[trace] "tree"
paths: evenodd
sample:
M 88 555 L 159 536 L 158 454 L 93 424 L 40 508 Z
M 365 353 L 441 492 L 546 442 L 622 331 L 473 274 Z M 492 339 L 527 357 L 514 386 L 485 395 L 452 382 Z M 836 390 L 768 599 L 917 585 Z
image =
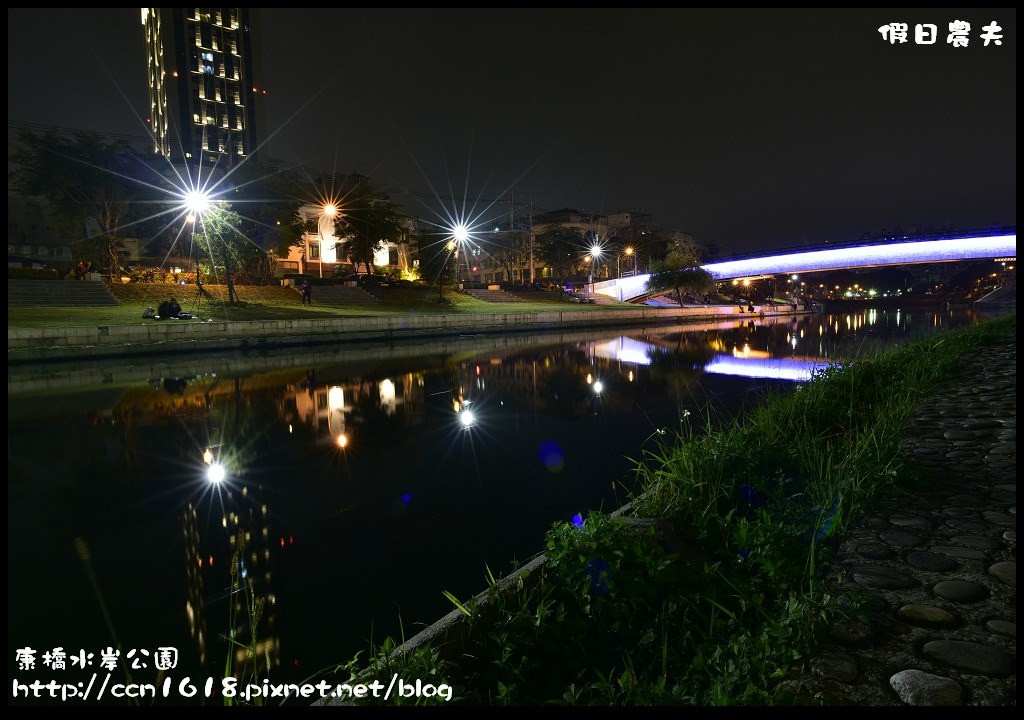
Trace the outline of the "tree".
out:
M 646 285 L 647 292 L 660 292 L 669 291 L 675 294 L 676 300 L 683 307 L 683 294 L 688 293 L 709 293 L 715 291 L 715 281 L 711 274 L 699 266 L 699 261 L 694 254 L 681 249 L 670 252 L 664 260 L 656 260 L 652 262 L 652 273 Z
M 149 199 L 150 192 L 137 179 L 152 180 L 152 170 L 134 154 L 127 142 L 105 142 L 93 133 L 76 132 L 69 137 L 50 132 L 39 134 L 27 129 L 18 131 L 10 160 L 15 166 L 11 174 L 12 188 L 25 195 L 44 198 L 50 202 L 54 223 L 79 240 L 75 250 L 107 268 L 110 278 L 121 271 L 121 240 L 126 237 L 125 228 L 145 217 L 141 201 Z
M 554 277 L 564 284 L 570 274 L 578 268 L 586 251 L 584 237 L 578 229 L 559 225 L 552 225 L 537 236 L 540 257 L 552 271 Z
M 355 264 L 357 272 L 360 263 L 366 264 L 367 274 L 372 273 L 374 254 L 389 242 L 399 243 L 406 237 L 406 223 L 408 219 L 389 198 L 386 194 L 375 188 L 367 181 L 362 181 L 353 187 L 344 198 L 344 208 L 335 221 L 336 234 L 340 237 L 348 237 L 346 248 L 349 259 Z
M 295 178 L 266 162 L 258 163 L 250 159 L 236 167 L 220 181 L 213 183 L 215 198 L 210 209 L 201 214 L 193 228 L 195 247 L 206 254 L 211 264 L 212 274 L 228 286 L 228 303 L 238 303 L 234 280 L 240 276 L 247 282 L 262 282 L 272 274 L 272 261 L 267 249 L 283 252 L 296 243 L 303 226 L 298 212 L 302 202 L 294 197 Z
M 416 239 L 417 254 L 419 261 L 419 268 L 423 279 L 437 286 L 439 300 L 443 299 L 444 288 L 454 288 L 457 276 L 456 267 L 455 243 L 439 235 L 429 236 L 421 236 Z
M 514 230 L 493 236 L 491 256 L 504 272 L 507 280 L 512 283 L 515 279 L 515 268 L 526 266 L 529 259 L 529 233 L 521 230 Z

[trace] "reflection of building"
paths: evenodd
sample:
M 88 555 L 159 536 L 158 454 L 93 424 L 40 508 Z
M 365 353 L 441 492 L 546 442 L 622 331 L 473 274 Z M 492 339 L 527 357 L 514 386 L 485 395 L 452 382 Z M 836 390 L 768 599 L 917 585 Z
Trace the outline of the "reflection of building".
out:
M 220 522 L 202 516 L 191 501 L 185 508 L 183 521 L 187 584 L 186 612 L 190 635 L 197 648 L 200 665 L 206 666 L 208 658 L 219 667 L 223 649 L 218 646 L 211 657 L 209 624 L 214 625 L 216 636 L 224 635 L 223 627 L 227 624 L 226 634 L 234 640 L 226 649 L 233 653 L 232 666 L 239 671 L 255 657 L 262 666 L 278 667 L 280 663 L 280 644 L 276 628 L 276 598 L 271 590 L 271 547 L 274 540 L 270 535 L 268 507 L 255 501 L 246 487 L 241 489 L 216 488 L 222 502 L 200 503 L 207 508 L 221 510 Z M 223 604 L 218 596 L 208 597 L 207 591 L 220 592 L 230 586 L 230 595 Z M 224 612 L 223 618 L 209 618 L 206 609 L 208 604 Z M 255 609 L 259 614 L 258 620 L 249 616 Z M 287 544 L 285 538 L 279 538 L 281 549 Z
M 142 15 L 146 44 L 150 107 L 148 121 L 155 140 L 154 152 L 192 166 L 229 168 L 256 151 L 260 108 L 258 99 L 267 92 L 257 82 L 259 53 L 255 51 L 257 29 L 256 10 L 247 8 L 142 8 Z
M 380 380 L 362 380 L 339 383 L 325 382 L 321 385 L 307 382 L 299 386 L 292 386 L 284 402 L 284 417 L 287 422 L 306 424 L 314 428 L 318 444 L 338 443 L 347 444 L 352 427 L 366 410 L 373 410 L 392 418 L 400 413 L 408 420 L 412 409 L 414 415 L 422 407 L 422 378 L 411 373 L 401 375 Z

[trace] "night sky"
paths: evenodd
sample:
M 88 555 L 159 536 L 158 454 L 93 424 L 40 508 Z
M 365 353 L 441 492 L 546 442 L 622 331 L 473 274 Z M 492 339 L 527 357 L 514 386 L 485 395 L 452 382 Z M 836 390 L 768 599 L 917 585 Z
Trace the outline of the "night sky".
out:
M 972 228 L 1016 224 L 1016 59 L 1015 10 L 909 9 L 833 11 L 545 10 L 340 10 L 261 9 L 266 126 L 259 131 L 269 155 L 323 173 L 357 171 L 386 186 L 411 214 L 433 219 L 439 202 L 505 199 L 511 189 L 537 211 L 566 207 L 601 213 L 645 209 L 655 224 L 685 230 L 729 253 L 858 238 L 864 233 L 920 226 Z M 85 10 L 9 9 L 9 121 L 145 136 L 146 106 L 144 37 L 138 8 Z M 948 24 L 957 19 L 972 23 L 968 48 L 947 45 Z M 877 30 L 889 22 L 909 23 L 910 41 L 891 46 Z M 922 22 L 939 26 L 936 45 L 915 45 L 914 26 Z M 994 21 L 1002 27 L 1002 45 L 983 46 L 982 27 Z

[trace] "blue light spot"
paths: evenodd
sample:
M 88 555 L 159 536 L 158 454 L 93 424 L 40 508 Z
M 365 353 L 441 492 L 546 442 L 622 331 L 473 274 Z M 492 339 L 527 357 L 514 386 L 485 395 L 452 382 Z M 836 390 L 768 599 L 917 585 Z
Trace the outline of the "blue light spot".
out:
M 539 455 L 542 462 L 548 470 L 554 473 L 560 472 L 564 466 L 564 456 L 562 448 L 556 441 L 550 440 L 545 440 L 540 444 L 539 451 Z
M 409 503 L 411 500 L 412 495 L 408 493 L 404 493 L 401 498 L 403 503 Z
M 584 521 L 580 513 L 576 513 L 572 518 L 572 523 L 577 527 L 581 527 Z

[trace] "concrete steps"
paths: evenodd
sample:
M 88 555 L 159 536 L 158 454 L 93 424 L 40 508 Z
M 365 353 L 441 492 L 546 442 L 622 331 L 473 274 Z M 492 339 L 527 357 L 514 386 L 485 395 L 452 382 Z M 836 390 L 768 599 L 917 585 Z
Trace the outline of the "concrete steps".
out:
M 96 281 L 16 279 L 8 279 L 8 307 L 59 306 L 75 307 L 92 306 L 115 306 L 119 304 L 103 281 Z
M 379 299 L 362 288 L 346 286 L 313 286 L 311 297 L 313 304 L 338 305 L 368 305 L 381 303 Z
M 523 300 L 505 291 L 501 290 L 473 289 L 465 289 L 464 292 L 475 298 L 486 302 L 505 303 L 511 303 L 524 302 Z

